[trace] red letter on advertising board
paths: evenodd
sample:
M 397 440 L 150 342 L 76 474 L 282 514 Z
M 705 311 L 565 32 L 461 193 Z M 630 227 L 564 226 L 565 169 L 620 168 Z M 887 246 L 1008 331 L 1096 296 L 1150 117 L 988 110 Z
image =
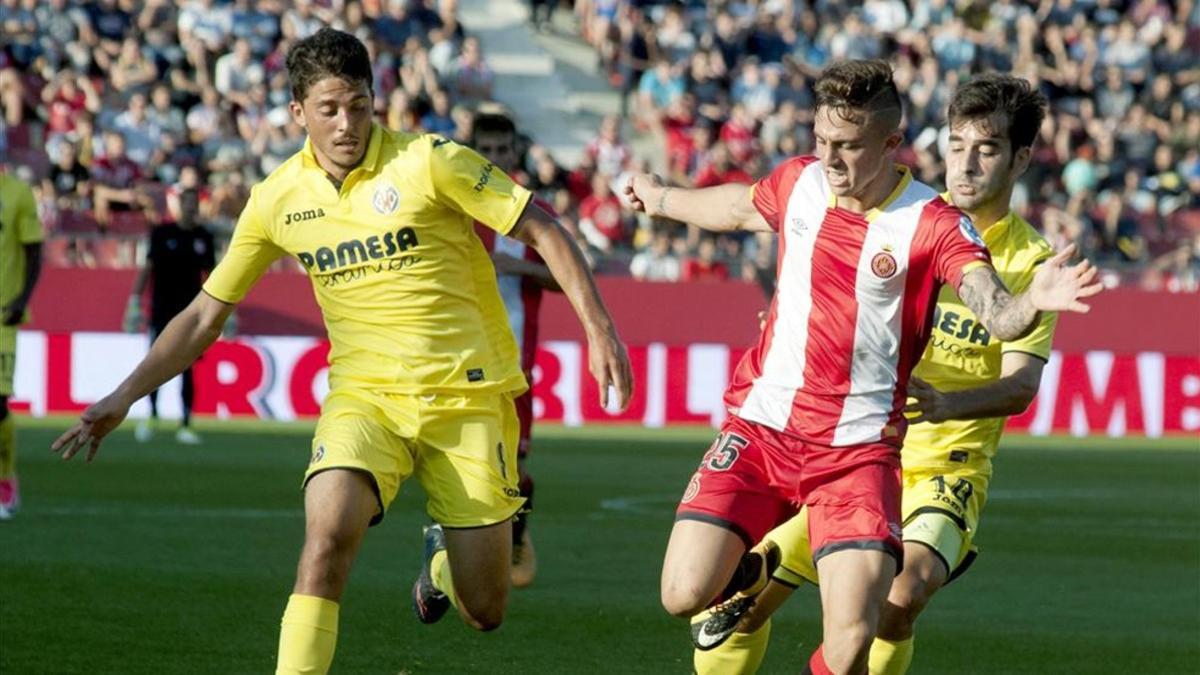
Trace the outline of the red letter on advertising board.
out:
M 530 383 L 532 396 L 534 400 L 534 411 L 538 410 L 538 401 L 541 403 L 539 420 L 561 422 L 564 415 L 564 407 L 561 400 L 554 391 L 554 387 L 558 384 L 562 373 L 562 368 L 558 355 L 551 351 L 538 347 L 535 353 L 535 366 L 536 380 Z
M 1168 356 L 1165 360 L 1164 387 L 1164 432 L 1194 431 L 1200 428 L 1200 359 L 1188 356 Z
M 289 394 L 293 412 L 298 417 L 310 417 L 320 415 L 320 404 L 313 394 L 313 385 L 318 374 L 326 371 L 328 367 L 329 344 L 327 340 L 322 340 L 298 358 L 293 368 L 289 384 Z
M 263 384 L 266 368 L 261 354 L 250 345 L 235 341 L 218 341 L 196 362 L 194 371 L 195 385 L 195 411 L 199 414 L 215 414 L 221 405 L 232 415 L 258 416 L 258 411 L 250 399 L 251 394 Z M 220 365 L 225 363 L 236 373 L 231 381 L 221 381 L 219 374 Z
M 689 346 L 671 347 L 667 348 L 666 381 L 665 420 L 668 424 L 683 423 L 709 423 L 711 419 L 711 414 L 700 414 L 692 413 L 688 408 L 688 393 L 690 386 L 689 359 Z
M 586 349 L 581 351 L 584 361 L 582 367 L 584 372 L 580 379 L 581 386 L 580 397 L 581 416 L 584 422 L 640 422 L 644 419 L 646 411 L 647 353 L 647 346 L 629 347 L 629 356 L 634 383 L 632 397 L 628 407 L 624 413 L 611 414 L 601 407 L 599 397 L 599 386 L 588 370 Z
M 1095 393 L 1084 355 L 1063 355 L 1053 425 L 1055 429 L 1070 429 L 1072 413 L 1076 400 L 1082 404 L 1089 432 L 1103 432 L 1108 428 L 1117 404 L 1123 403 L 1127 432 L 1144 432 L 1142 402 L 1136 356 L 1114 356 L 1105 391 L 1098 397 Z
M 72 396 L 72 334 L 48 334 L 46 344 L 46 403 L 47 413 L 76 413 L 85 410 L 88 404 L 75 401 Z

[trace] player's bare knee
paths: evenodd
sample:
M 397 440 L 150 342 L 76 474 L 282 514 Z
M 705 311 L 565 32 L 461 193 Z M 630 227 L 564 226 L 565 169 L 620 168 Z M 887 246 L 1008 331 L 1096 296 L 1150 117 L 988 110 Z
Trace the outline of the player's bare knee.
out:
M 711 601 L 711 594 L 706 595 L 697 585 L 682 583 L 664 583 L 661 594 L 661 602 L 663 607 L 669 614 L 681 618 L 689 618 L 701 612 Z
M 468 626 L 480 632 L 486 632 L 498 629 L 503 622 L 506 611 L 507 597 L 496 598 L 484 602 L 476 601 L 475 605 L 462 602 L 461 616 Z

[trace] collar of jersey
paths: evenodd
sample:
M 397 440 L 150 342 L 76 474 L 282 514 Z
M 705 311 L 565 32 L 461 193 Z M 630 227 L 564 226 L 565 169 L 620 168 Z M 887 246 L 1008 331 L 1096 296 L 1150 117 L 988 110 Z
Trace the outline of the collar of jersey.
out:
M 1000 233 L 1007 232 L 1011 225 L 1016 221 L 1017 217 L 1016 212 L 1010 209 L 1005 216 L 1000 219 L 984 230 L 980 232 L 986 243 L 997 240 L 1000 236 Z M 947 204 L 953 205 L 951 194 L 948 190 L 940 195 Z
M 867 211 L 863 217 L 869 223 L 884 213 L 889 205 L 897 199 L 908 187 L 912 180 L 912 174 L 908 167 L 904 165 L 896 164 L 895 168 L 901 175 L 901 179 L 890 194 L 878 205 Z M 829 194 L 829 208 L 837 208 L 837 197 L 831 190 Z
M 383 132 L 377 123 L 372 123 L 371 134 L 366 152 L 361 162 L 352 172 L 361 170 L 371 173 L 377 171 Z M 313 168 L 323 171 L 318 162 L 312 149 L 311 138 L 306 138 L 301 154 L 304 168 Z

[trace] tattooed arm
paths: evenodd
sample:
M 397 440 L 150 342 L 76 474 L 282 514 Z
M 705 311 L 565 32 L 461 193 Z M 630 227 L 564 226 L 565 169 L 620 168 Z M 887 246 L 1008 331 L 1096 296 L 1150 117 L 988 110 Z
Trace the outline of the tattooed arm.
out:
M 1072 266 L 1066 264 L 1076 248 L 1072 244 L 1040 266 L 1026 291 L 1016 296 L 1011 294 L 990 265 L 979 266 L 964 275 L 958 289 L 959 296 L 976 315 L 993 336 L 1005 341 L 1018 340 L 1034 328 L 1040 311 L 1068 311 L 1086 313 L 1090 308 L 1080 300 L 1099 293 L 1103 285 L 1096 281 L 1097 271 L 1087 260 Z

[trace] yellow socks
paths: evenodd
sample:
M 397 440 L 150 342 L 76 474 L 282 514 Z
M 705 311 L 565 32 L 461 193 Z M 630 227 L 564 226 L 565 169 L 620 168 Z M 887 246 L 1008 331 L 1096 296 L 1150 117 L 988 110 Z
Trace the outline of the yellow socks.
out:
M 893 641 L 876 638 L 872 643 L 869 655 L 869 674 L 874 675 L 903 675 L 907 672 L 913 658 L 914 646 L 914 638 L 910 637 L 904 640 Z
M 434 587 L 446 595 L 453 606 L 458 607 L 457 601 L 454 590 L 448 556 L 445 550 L 440 550 L 435 553 L 430 562 L 430 571 Z
M 284 613 L 281 628 L 276 675 L 322 675 L 328 672 L 336 646 L 339 604 L 330 600 L 308 595 L 292 594 Z
M 15 474 L 16 453 L 15 422 L 14 415 L 10 412 L 0 423 L 0 480 L 11 479 Z
M 757 672 L 764 658 L 769 640 L 771 624 L 769 619 L 756 632 L 748 633 L 734 632 L 723 644 L 709 651 L 695 650 L 693 663 L 696 675 L 749 675 Z

